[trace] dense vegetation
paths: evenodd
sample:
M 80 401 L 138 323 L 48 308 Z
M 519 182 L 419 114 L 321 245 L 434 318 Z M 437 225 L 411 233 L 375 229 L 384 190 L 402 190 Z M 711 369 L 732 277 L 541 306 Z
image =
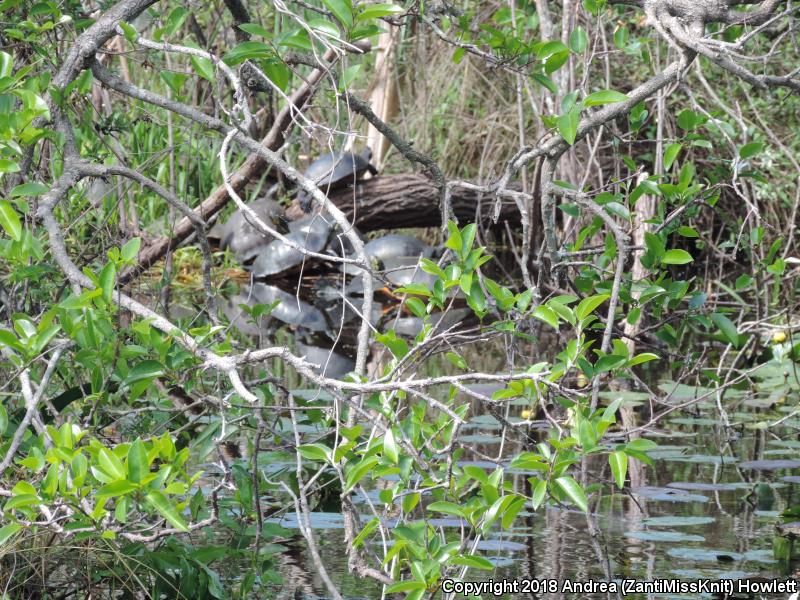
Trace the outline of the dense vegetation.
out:
M 480 552 L 480 540 L 546 505 L 583 511 L 603 576 L 614 577 L 593 512 L 605 490 L 636 488 L 657 444 L 652 434 L 669 415 L 711 401 L 720 432 L 734 443 L 738 424 L 728 392 L 755 387 L 754 372 L 769 362 L 783 373 L 776 398 L 786 398 L 800 350 L 795 343 L 799 192 L 797 6 L 784 2 L 635 0 L 374 3 L 351 0 L 198 3 L 127 0 L 96 3 L 3 1 L 0 71 L 0 585 L 8 598 L 122 597 L 271 598 L 282 579 L 280 558 L 298 539 L 279 522 L 290 513 L 326 595 L 343 598 L 311 522 L 315 511 L 341 513 L 341 549 L 350 572 L 401 598 L 438 598 L 442 579 L 478 577 L 495 566 Z M 284 251 L 303 258 L 301 268 L 270 271 L 274 244 L 250 267 L 218 240 L 211 227 L 236 211 Z M 309 321 L 277 312 L 303 303 L 327 279 L 340 315 L 313 332 L 353 364 L 335 375 L 303 349 Z M 402 283 L 368 254 L 362 232 L 416 226 L 428 249 Z M 379 175 L 332 190 L 306 169 L 316 156 L 369 147 Z M 298 191 L 333 237 L 318 248 L 286 228 L 303 216 Z M 502 442 L 489 450 L 463 433 L 484 414 L 499 422 Z M 661 376 L 706 391 L 680 400 L 652 385 Z M 284 295 L 258 296 L 259 269 L 279 276 Z M 282 213 L 266 217 L 246 205 L 268 195 Z M 408 317 L 418 319 L 411 334 L 399 327 Z M 443 517 L 457 519 L 458 528 L 436 524 Z

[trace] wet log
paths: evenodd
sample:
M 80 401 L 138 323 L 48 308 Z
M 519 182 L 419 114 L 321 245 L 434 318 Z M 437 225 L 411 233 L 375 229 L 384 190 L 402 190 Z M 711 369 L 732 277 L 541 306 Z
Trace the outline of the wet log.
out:
M 363 232 L 382 229 L 393 229 L 423 227 L 437 227 L 441 225 L 441 216 L 437 189 L 425 177 L 415 174 L 399 174 L 382 176 L 360 181 L 355 186 L 330 192 L 329 197 L 338 208 Z M 495 197 L 459 188 L 454 188 L 452 198 L 453 210 L 460 223 L 479 222 L 490 225 L 493 217 Z M 513 200 L 503 200 L 498 226 L 503 226 L 504 221 L 516 227 L 520 222 L 520 215 Z M 304 215 L 296 199 L 286 210 L 287 219 L 294 220 Z

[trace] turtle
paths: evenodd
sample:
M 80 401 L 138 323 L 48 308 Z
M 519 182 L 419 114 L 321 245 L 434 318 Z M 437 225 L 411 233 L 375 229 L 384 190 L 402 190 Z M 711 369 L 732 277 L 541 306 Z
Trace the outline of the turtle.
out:
M 340 189 L 360 178 L 368 171 L 373 175 L 377 175 L 377 171 L 370 161 L 372 154 L 371 149 L 367 147 L 359 155 L 350 151 L 337 153 L 327 153 L 321 156 L 311 163 L 304 173 L 304 177 L 313 181 L 325 194 L 329 190 Z M 312 198 L 307 192 L 302 191 L 297 195 L 302 210 L 307 213 L 311 212 Z
M 355 364 L 353 360 L 337 352 L 332 349 L 308 345 L 298 342 L 296 346 L 299 353 L 312 363 L 319 365 L 319 367 L 312 369 L 318 374 L 331 378 L 338 379 L 343 377 L 354 370 Z
M 346 324 L 361 316 L 363 308 L 361 300 L 357 300 L 356 296 L 363 295 L 363 288 L 359 285 L 363 282 L 359 276 L 349 284 L 343 287 L 341 279 L 332 281 L 321 277 L 314 286 L 314 305 L 324 312 L 329 319 L 331 323 L 338 325 Z M 371 302 L 370 322 L 375 325 L 382 316 L 379 303 Z M 379 288 L 384 284 L 374 279 L 374 287 Z M 352 284 L 357 281 L 358 287 Z
M 260 283 L 254 283 L 251 289 L 251 303 L 258 303 L 268 305 L 278 302 L 270 313 L 271 317 L 288 324 L 302 327 L 312 331 L 324 331 L 328 329 L 328 324 L 323 314 L 320 310 L 277 287 Z
M 249 221 L 249 217 L 238 209 L 219 229 L 215 234 L 219 235 L 220 248 L 230 250 L 244 263 L 253 258 L 254 249 L 264 246 L 273 241 L 273 237 L 267 234 L 263 234 L 253 225 Z M 286 231 L 282 208 L 275 200 L 266 197 L 255 200 L 248 205 L 263 221 L 279 230 Z
M 386 279 L 392 284 L 399 287 L 413 283 L 422 284 L 429 288 L 433 286 L 436 280 L 435 276 L 422 270 L 419 265 L 419 258 L 412 256 L 399 256 L 385 259 L 383 265 Z
M 470 317 L 473 314 L 470 308 L 458 308 L 449 310 L 445 312 L 434 313 L 430 315 L 429 324 L 436 326 L 439 333 L 461 323 Z M 422 318 L 416 317 L 402 317 L 398 318 L 393 318 L 387 322 L 386 327 L 393 330 L 399 335 L 410 337 L 415 337 L 422 329 L 424 322 Z
M 390 234 L 385 236 L 371 240 L 364 247 L 364 252 L 368 259 L 372 258 L 376 260 L 380 269 L 385 268 L 386 262 L 390 260 L 405 257 L 417 259 L 424 257 L 429 258 L 435 254 L 434 248 L 413 237 L 400 234 Z M 345 273 L 355 275 L 361 271 L 358 267 L 349 264 L 344 266 Z
M 272 276 L 286 271 L 302 263 L 305 258 L 304 254 L 280 240 L 274 240 L 268 244 L 260 248 L 251 268 L 253 275 L 258 278 Z M 332 229 L 330 223 L 319 215 L 314 215 L 289 223 L 290 232 L 285 237 L 312 252 L 319 252 L 326 247 Z

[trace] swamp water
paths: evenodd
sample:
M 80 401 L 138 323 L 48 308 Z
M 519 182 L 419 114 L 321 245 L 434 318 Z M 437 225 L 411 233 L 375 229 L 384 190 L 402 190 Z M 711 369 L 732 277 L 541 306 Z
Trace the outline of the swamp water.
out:
M 598 581 L 631 579 L 646 581 L 665 579 L 698 580 L 787 579 L 797 566 L 787 559 L 793 543 L 779 534 L 775 524 L 800 521 L 800 517 L 782 516 L 783 511 L 800 504 L 800 418 L 793 414 L 798 408 L 798 379 L 791 364 L 771 361 L 752 374 L 750 389 L 727 389 L 721 399 L 730 428 L 722 427 L 716 397 L 707 389 L 669 382 L 661 384 L 655 394 L 663 403 L 652 408 L 655 414 L 674 408 L 644 433 L 660 446 L 650 453 L 654 466 L 631 465 L 624 490 L 614 487 L 605 457 L 590 457 L 586 468 L 587 482 L 602 482 L 600 502 L 592 502 L 594 519 L 600 534 L 595 540 L 589 533 L 586 515 L 572 507 L 545 505 L 536 512 L 521 512 L 510 530 L 494 529 L 489 538 L 479 541 L 478 552 L 494 564 L 494 571 L 468 570 L 467 581 L 536 579 L 581 582 Z M 274 557 L 284 582 L 272 586 L 269 597 L 278 600 L 323 599 L 328 597 L 299 529 L 292 507 L 287 504 L 267 520 L 288 530 L 290 538 L 280 543 L 289 550 Z M 323 564 L 345 599 L 381 599 L 381 587 L 372 580 L 360 580 L 348 573 L 341 517 L 333 501 L 310 516 Z M 489 472 L 508 465 L 508 457 L 523 449 L 516 444 L 501 440 L 501 424 L 477 408 L 471 421 L 461 429 L 461 439 L 485 456 L 502 456 L 497 462 L 465 459 L 464 463 L 479 466 Z M 606 392 L 605 403 L 623 394 L 633 412 L 634 426 L 644 425 L 649 417 L 648 395 L 634 392 Z M 354 500 L 362 513 L 362 525 L 382 510 L 377 488 L 393 485 L 388 477 Z M 484 594 L 481 598 L 606 598 L 606 593 Z M 458 539 L 462 523 L 454 518 L 432 518 L 429 523 Z M 687 595 L 631 593 L 624 598 L 675 598 L 722 597 L 703 593 Z M 526 480 L 531 474 L 506 471 L 520 492 L 530 495 Z M 325 400 L 316 390 L 296 390 L 298 398 Z M 275 330 L 258 326 L 244 334 L 272 337 Z M 301 434 L 310 438 L 327 433 L 301 426 Z M 267 472 L 294 466 L 272 462 L 264 465 Z M 511 402 L 510 421 L 526 406 Z M 788 598 L 785 594 L 734 597 Z M 396 520 L 385 515 L 383 522 L 390 529 Z M 373 545 L 373 556 L 381 556 L 384 549 Z M 546 435 L 547 423 L 541 423 L 539 436 Z M 292 335 L 300 339 L 302 324 Z M 296 304 L 301 313 L 312 310 Z M 338 316 L 331 322 L 349 321 Z M 283 422 L 287 434 L 292 426 Z M 496 367 L 502 369 L 502 357 Z
M 779 558 L 790 541 L 780 537 L 775 525 L 795 520 L 781 517 L 781 512 L 800 503 L 800 419 L 792 416 L 797 403 L 776 395 L 779 365 L 765 365 L 759 392 L 729 391 L 724 400 L 732 427 L 727 432 L 719 427 L 715 401 L 694 403 L 690 412 L 674 411 L 646 436 L 660 444 L 651 454 L 655 466 L 631 470 L 633 479 L 622 491 L 612 486 L 607 464 L 600 460 L 589 463 L 589 481 L 602 481 L 604 494 L 593 512 L 601 535 L 594 544 L 587 527 L 586 515 L 577 510 L 552 505 L 519 515 L 512 530 L 498 531 L 478 544 L 479 552 L 496 566 L 493 571 L 470 570 L 466 580 L 556 579 L 576 582 L 605 581 L 603 561 L 616 579 L 655 580 L 784 579 L 793 573 L 793 564 Z M 380 599 L 380 586 L 350 576 L 342 543 L 342 518 L 338 512 L 315 512 L 311 519 L 326 568 L 346 599 Z M 294 550 L 278 558 L 285 583 L 274 590 L 276 600 L 327 597 L 298 531 Z M 498 453 L 500 426 L 491 416 L 482 414 L 462 430 L 462 440 L 471 442 L 486 456 Z M 486 595 L 482 598 L 605 598 L 605 593 L 556 593 Z M 660 386 L 674 404 L 681 404 L 707 390 L 669 384 Z M 356 500 L 362 508 L 363 523 L 371 518 L 368 500 L 380 511 L 376 490 Z M 687 595 L 633 593 L 625 598 L 676 598 L 721 597 L 702 593 Z M 430 521 L 457 537 L 461 523 L 457 519 L 443 518 Z M 269 519 L 290 530 L 297 530 L 296 516 L 291 511 Z M 491 472 L 500 462 L 466 461 Z M 743 595 L 733 597 L 787 598 L 788 594 Z M 525 475 L 507 471 L 523 491 Z M 764 427 L 782 418 L 786 421 L 768 431 Z M 383 521 L 391 528 L 393 519 Z

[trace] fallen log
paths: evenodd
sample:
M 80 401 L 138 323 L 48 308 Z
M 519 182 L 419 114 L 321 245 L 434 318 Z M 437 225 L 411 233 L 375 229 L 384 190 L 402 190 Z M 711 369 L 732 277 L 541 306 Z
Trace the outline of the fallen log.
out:
M 353 187 L 330 192 L 329 198 L 353 223 L 358 229 L 365 232 L 382 229 L 395 229 L 421 227 L 437 227 L 441 225 L 441 215 L 437 189 L 427 178 L 416 174 L 398 174 L 382 176 L 360 181 Z M 495 198 L 491 195 L 454 187 L 452 197 L 453 210 L 460 223 L 479 222 L 490 224 L 494 214 Z M 520 216 L 515 203 L 511 200 L 503 200 L 498 226 L 506 222 L 515 226 L 520 223 Z M 296 199 L 286 210 L 286 219 L 295 220 L 304 215 Z

